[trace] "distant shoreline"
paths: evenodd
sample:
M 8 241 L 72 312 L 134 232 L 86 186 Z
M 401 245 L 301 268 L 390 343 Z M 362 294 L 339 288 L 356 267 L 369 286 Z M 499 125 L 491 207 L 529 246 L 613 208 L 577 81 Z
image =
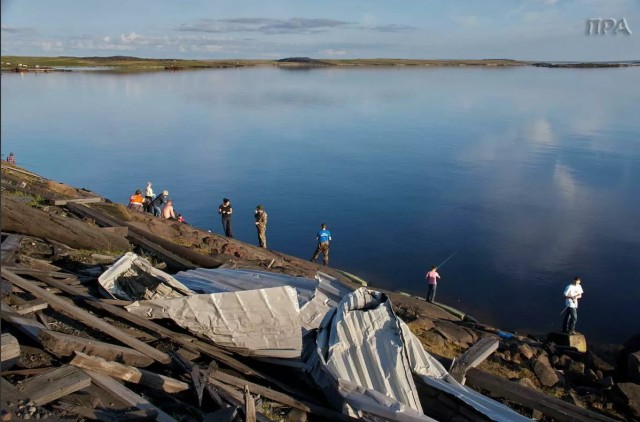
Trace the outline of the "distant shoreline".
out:
M 333 67 L 508 67 L 525 66 L 555 68 L 606 68 L 640 66 L 640 61 L 566 62 L 548 61 L 527 61 L 503 59 L 444 60 L 408 59 L 314 59 L 306 57 L 294 57 L 277 60 L 227 59 L 208 60 L 153 59 L 124 56 L 96 57 L 42 57 L 20 56 L 1 56 L 2 72 L 40 72 L 86 70 L 94 70 L 108 72 L 180 71 L 185 70 L 227 68 L 259 67 L 310 68 Z

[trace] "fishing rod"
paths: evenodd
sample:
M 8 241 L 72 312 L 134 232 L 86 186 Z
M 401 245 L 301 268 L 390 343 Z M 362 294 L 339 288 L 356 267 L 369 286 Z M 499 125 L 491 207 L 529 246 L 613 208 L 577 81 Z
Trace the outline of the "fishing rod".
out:
M 450 255 L 440 264 L 435 268 L 439 269 L 450 259 L 456 254 L 457 254 L 458 251 L 457 250 Z

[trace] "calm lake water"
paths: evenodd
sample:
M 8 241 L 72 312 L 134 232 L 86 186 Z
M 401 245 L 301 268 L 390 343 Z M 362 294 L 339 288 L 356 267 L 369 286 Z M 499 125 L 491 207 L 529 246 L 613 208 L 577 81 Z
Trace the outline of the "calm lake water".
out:
M 331 265 L 359 275 L 375 286 L 426 296 L 425 270 L 457 251 L 441 270 L 442 279 L 436 299 L 504 329 L 543 333 L 560 328 L 564 300 L 562 290 L 576 274 L 582 277 L 585 294 L 580 304 L 577 328 L 591 341 L 620 342 L 640 331 L 640 82 L 640 68 L 583 70 L 523 68 L 329 69 L 297 70 L 258 68 L 118 75 L 93 72 L 2 75 L 2 154 L 15 153 L 18 163 L 48 178 L 89 189 L 118 202 L 127 203 L 130 194 L 151 179 L 156 193 L 167 188 L 176 208 L 191 224 L 217 232 L 222 231 L 217 208 L 224 196 L 232 200 L 236 238 L 257 244 L 252 210 L 263 203 L 269 215 L 268 247 L 303 258 L 311 257 L 320 223 L 326 222 L 333 234 Z

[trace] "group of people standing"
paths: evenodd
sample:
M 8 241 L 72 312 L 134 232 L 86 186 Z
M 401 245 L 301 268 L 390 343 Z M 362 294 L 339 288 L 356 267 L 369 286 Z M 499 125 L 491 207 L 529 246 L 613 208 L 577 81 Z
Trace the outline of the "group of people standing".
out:
M 169 192 L 165 190 L 156 196 L 153 191 L 151 182 L 147 182 L 144 195 L 143 197 L 141 189 L 136 190 L 134 194 L 130 197 L 128 208 L 140 212 L 145 212 L 150 213 L 157 217 L 161 217 L 167 219 L 174 219 L 184 223 L 186 222 L 181 214 L 176 214 L 172 200 L 168 198 Z
M 332 239 L 331 234 L 325 223 L 321 223 L 321 230 L 317 233 L 316 238 L 318 242 L 316 249 L 313 256 L 310 261 L 314 262 L 322 251 L 323 256 L 323 265 L 327 266 L 329 261 L 329 246 Z M 263 248 L 267 248 L 266 228 L 267 227 L 268 215 L 262 204 L 258 204 L 254 212 L 255 226 L 256 226 L 259 246 Z M 223 202 L 218 208 L 218 213 L 221 217 L 222 223 L 222 227 L 226 237 L 233 238 L 232 220 L 233 210 L 229 198 L 223 198 Z

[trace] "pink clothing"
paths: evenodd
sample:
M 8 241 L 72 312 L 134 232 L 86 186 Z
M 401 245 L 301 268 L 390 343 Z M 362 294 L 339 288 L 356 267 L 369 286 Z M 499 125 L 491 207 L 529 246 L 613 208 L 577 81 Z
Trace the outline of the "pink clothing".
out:
M 429 284 L 433 285 L 437 285 L 437 279 L 441 278 L 439 274 L 438 274 L 436 270 L 432 270 L 428 272 L 427 273 L 425 277 L 428 283 Z

